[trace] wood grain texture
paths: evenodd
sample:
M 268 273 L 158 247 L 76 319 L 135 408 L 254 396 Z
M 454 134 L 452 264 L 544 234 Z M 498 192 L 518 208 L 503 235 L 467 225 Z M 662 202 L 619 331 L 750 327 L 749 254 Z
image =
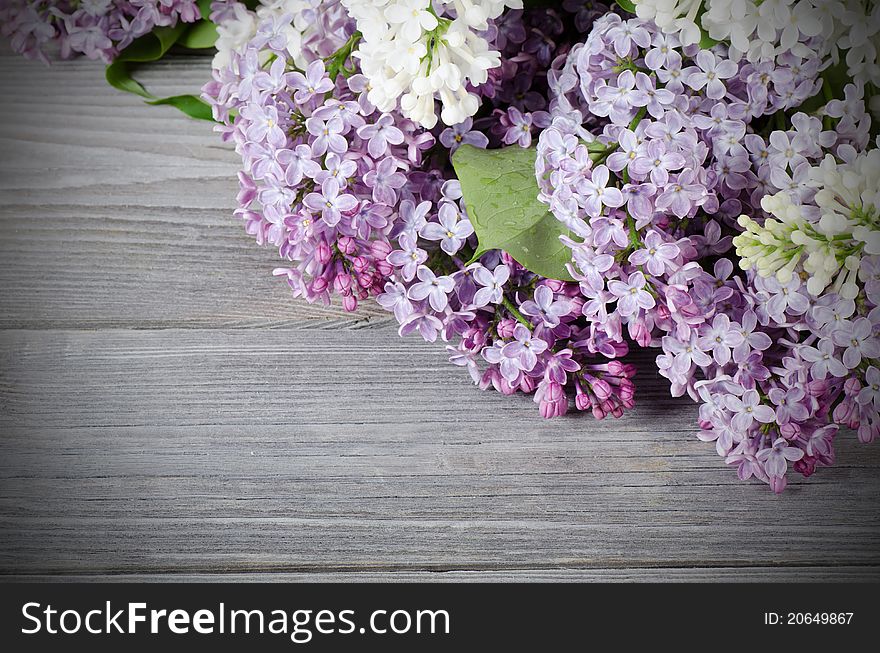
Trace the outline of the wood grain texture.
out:
M 288 300 L 285 286 L 269 276 L 278 256 L 253 244 L 230 216 L 234 204 L 236 157 L 205 125 L 108 89 L 97 65 L 77 60 L 49 68 L 0 55 L 0 198 L 0 575 L 7 580 L 384 580 L 620 580 L 880 580 L 880 516 L 876 504 L 880 447 L 859 445 L 851 434 L 842 435 L 838 465 L 776 497 L 759 485 L 739 482 L 709 446 L 694 438 L 696 408 L 687 400 L 670 400 L 665 382 L 652 371 L 652 353 L 639 353 L 639 407 L 623 419 L 599 423 L 576 415 L 543 422 L 529 399 L 477 392 L 460 369 L 447 365 L 442 347 L 398 337 L 383 313 L 371 305 L 358 315 Z M 174 59 L 140 75 L 159 94 L 193 91 L 208 70 L 203 59 Z
M 169 107 L 147 107 L 139 98 L 109 89 L 97 65 L 79 60 L 45 65 L 7 56 L 0 59 L 0 82 L 6 90 L 0 98 L 0 304 L 0 328 L 137 328 L 277 326 L 315 320 L 336 328 L 360 325 L 368 319 L 388 321 L 387 313 L 368 303 L 355 317 L 338 308 L 291 301 L 285 283 L 270 273 L 283 264 L 274 250 L 258 247 L 232 216 L 237 188 L 238 157 L 229 146 L 222 144 L 209 123 L 191 120 Z M 159 96 L 196 91 L 209 74 L 207 59 L 195 58 L 156 64 L 138 75 Z

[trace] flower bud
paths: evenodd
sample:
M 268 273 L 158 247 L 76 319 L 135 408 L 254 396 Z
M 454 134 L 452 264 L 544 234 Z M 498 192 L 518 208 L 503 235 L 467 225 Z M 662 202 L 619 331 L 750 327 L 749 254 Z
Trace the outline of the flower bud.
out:
M 332 257 L 332 253 L 329 246 L 326 242 L 322 240 L 317 247 L 315 252 L 317 261 L 323 265 L 325 265 L 330 262 Z
M 503 319 L 498 322 L 497 329 L 498 336 L 503 339 L 509 339 L 513 338 L 514 329 L 517 323 L 515 319 L 509 318 Z
M 340 236 L 337 241 L 337 245 L 340 251 L 348 255 L 352 254 L 356 249 L 356 243 L 354 239 L 349 236 Z
M 358 300 L 353 295 L 349 294 L 344 296 L 342 302 L 343 308 L 348 312 L 354 312 L 357 308 L 358 304 Z

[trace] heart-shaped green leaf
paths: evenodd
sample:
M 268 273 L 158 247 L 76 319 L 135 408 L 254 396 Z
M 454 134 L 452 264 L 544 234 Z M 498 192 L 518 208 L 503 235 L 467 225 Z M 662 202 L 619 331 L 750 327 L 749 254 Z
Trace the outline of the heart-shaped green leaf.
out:
M 463 144 L 453 156 L 452 160 L 462 191 L 469 217 L 479 241 L 478 250 L 474 258 L 490 250 L 503 250 L 532 272 L 551 279 L 573 280 L 565 266 L 571 261 L 570 249 L 559 240 L 560 235 L 568 233 L 561 224 L 537 198 L 539 190 L 535 175 L 536 152 L 534 148 L 509 147 L 492 150 L 486 150 Z

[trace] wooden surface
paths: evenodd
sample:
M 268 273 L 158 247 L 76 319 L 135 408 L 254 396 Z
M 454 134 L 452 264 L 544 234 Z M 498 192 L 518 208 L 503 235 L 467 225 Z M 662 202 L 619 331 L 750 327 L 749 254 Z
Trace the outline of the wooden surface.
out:
M 709 446 L 694 438 L 696 408 L 688 400 L 671 400 L 648 355 L 640 355 L 639 408 L 622 420 L 601 422 L 575 416 L 544 422 L 529 399 L 478 392 L 460 369 L 447 365 L 442 347 L 400 338 L 381 310 L 369 306 L 356 316 L 291 300 L 284 284 L 271 276 L 277 255 L 256 246 L 233 219 L 236 156 L 213 135 L 209 124 L 190 121 L 168 108 L 150 108 L 105 86 L 99 65 L 79 61 L 47 67 L 0 55 L 0 499 L 0 572 L 7 578 L 307 580 L 747 580 L 880 579 L 879 446 L 860 446 L 849 433 L 840 441 L 839 465 L 775 498 L 762 485 L 739 482 Z M 141 77 L 161 95 L 195 90 L 207 73 L 207 62 L 189 59 L 159 65 Z

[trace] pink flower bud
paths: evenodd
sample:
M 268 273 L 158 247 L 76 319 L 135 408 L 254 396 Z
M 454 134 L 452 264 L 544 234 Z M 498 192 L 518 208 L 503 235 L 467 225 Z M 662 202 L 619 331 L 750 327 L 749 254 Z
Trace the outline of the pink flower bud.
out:
M 384 277 L 390 276 L 393 273 L 394 267 L 388 263 L 384 260 L 378 260 L 374 263 L 377 272 Z
M 321 241 L 316 249 L 316 258 L 318 262 L 324 265 L 330 262 L 332 257 L 332 253 L 329 246 L 325 241 Z
M 517 323 L 514 319 L 509 318 L 500 320 L 497 326 L 497 332 L 499 337 L 503 339 L 509 339 L 513 338 L 514 329 Z
M 353 254 L 356 250 L 356 243 L 354 239 L 349 236 L 340 236 L 337 241 L 337 245 L 340 251 L 348 255 Z
M 343 298 L 342 303 L 344 309 L 348 312 L 353 312 L 357 309 L 358 301 L 353 295 L 349 294 Z
M 610 385 L 605 380 L 598 379 L 590 384 L 590 386 L 597 398 L 601 401 L 605 401 L 612 395 L 613 391 Z
M 359 273 L 365 271 L 369 266 L 369 260 L 362 256 L 358 256 L 351 259 L 351 263 L 354 270 Z
M 801 429 L 797 424 L 789 422 L 789 423 L 780 426 L 779 431 L 780 435 L 787 440 L 792 440 L 796 438 L 800 435 Z
M 384 261 L 388 255 L 392 250 L 391 246 L 387 241 L 377 240 L 371 243 L 371 255 L 378 261 Z
M 542 417 L 547 419 L 565 414 L 568 408 L 568 398 L 565 394 L 564 390 L 560 384 L 556 382 L 551 381 L 544 384 L 542 388 L 541 399 L 539 403 L 539 411 Z
M 329 285 L 328 281 L 324 276 L 315 278 L 311 284 L 312 291 L 316 293 L 321 293 L 327 289 Z
M 343 295 L 348 295 L 350 292 L 352 281 L 351 276 L 347 274 L 338 274 L 334 280 L 333 286 L 336 292 Z

